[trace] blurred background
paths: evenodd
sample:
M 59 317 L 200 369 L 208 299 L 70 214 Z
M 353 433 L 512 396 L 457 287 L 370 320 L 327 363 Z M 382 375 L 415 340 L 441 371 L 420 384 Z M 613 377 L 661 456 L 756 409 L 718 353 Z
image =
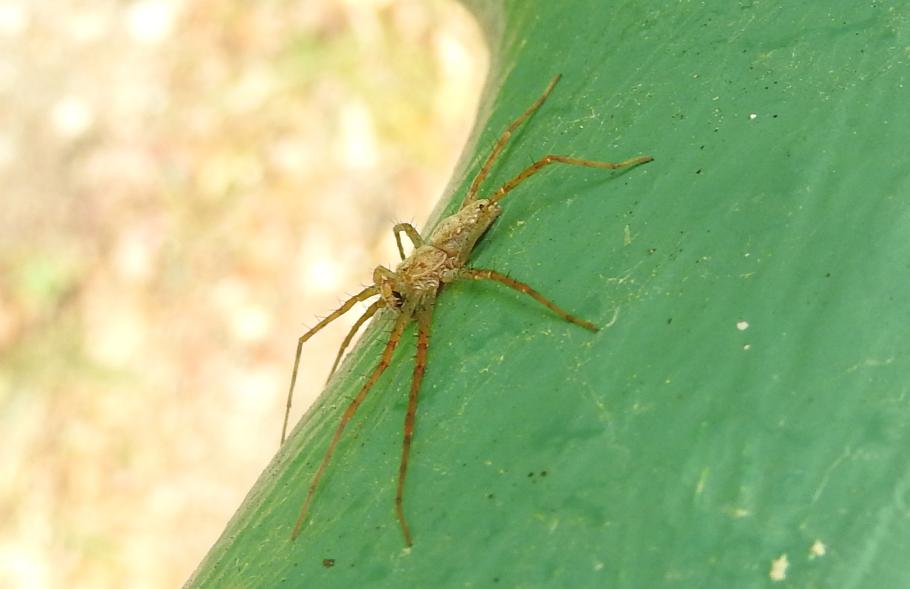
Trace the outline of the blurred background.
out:
M 372 266 L 397 259 L 391 227 L 397 220 L 422 224 L 441 194 L 470 130 L 487 62 L 480 31 L 460 4 L 438 0 L 195 0 L 0 0 L 0 540 L 0 587 L 176 587 L 190 575 L 276 450 L 296 337 L 370 279 Z M 356 311 L 308 344 L 294 420 L 319 392 L 338 346 Z

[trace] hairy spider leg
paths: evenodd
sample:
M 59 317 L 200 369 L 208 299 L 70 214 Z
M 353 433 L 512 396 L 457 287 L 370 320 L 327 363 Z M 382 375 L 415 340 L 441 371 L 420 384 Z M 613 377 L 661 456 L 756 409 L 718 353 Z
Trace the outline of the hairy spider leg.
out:
M 345 351 L 361 326 L 367 321 L 381 308 L 385 307 L 385 302 L 382 298 L 371 304 L 363 314 L 358 318 L 349 331 L 342 343 L 339 349 L 326 381 L 330 380 L 338 366 Z
M 542 95 L 523 113 L 508 126 L 499 137 L 480 170 L 473 180 L 470 186 L 466 196 L 460 208 L 463 208 L 475 200 L 480 185 L 488 175 L 493 165 L 508 142 L 513 132 L 532 115 L 535 111 L 541 107 L 556 84 L 561 79 L 561 74 L 557 74 L 551 81 L 544 91 Z
M 618 169 L 636 166 L 653 161 L 653 156 L 638 156 L 617 163 L 588 160 L 559 155 L 546 155 L 522 171 L 492 194 L 489 198 L 490 202 L 494 203 L 504 198 L 507 194 L 521 183 L 548 165 L 558 163 L 596 168 Z
M 492 280 L 528 295 L 546 307 L 565 320 L 589 330 L 595 332 L 600 329 L 591 322 L 581 319 L 570 314 L 552 302 L 528 285 L 505 275 L 490 269 L 472 268 L 462 268 L 459 273 L 459 277 L 477 280 Z
M 398 223 L 393 228 L 394 233 L 397 245 L 402 261 L 406 259 L 401 238 L 401 232 L 405 233 L 411 241 L 415 249 L 422 246 L 424 242 L 418 231 L 410 223 Z
M 410 449 L 414 431 L 415 420 L 420 388 L 425 372 L 427 364 L 427 353 L 430 337 L 433 299 L 429 299 L 417 312 L 418 333 L 417 340 L 417 352 L 409 396 L 404 428 L 402 451 L 395 502 L 397 514 L 406 544 L 409 548 L 413 544 L 408 524 L 403 511 L 403 499 L 404 487 L 408 466 Z
M 286 438 L 288 424 L 290 411 L 292 404 L 292 398 L 301 357 L 302 347 L 305 342 L 316 333 L 333 321 L 341 316 L 349 310 L 358 302 L 363 301 L 380 293 L 378 287 L 372 285 L 351 297 L 340 307 L 322 320 L 298 339 L 293 370 L 287 400 L 281 436 L 282 446 Z
M 301 530 L 318 484 L 348 423 L 364 400 L 368 393 L 391 362 L 393 352 L 400 340 L 403 331 L 411 319 L 412 309 L 406 308 L 401 310 L 394 324 L 379 363 L 344 412 L 327 448 L 319 467 L 309 485 L 306 498 L 302 507 L 291 536 L 291 540 L 296 539 Z

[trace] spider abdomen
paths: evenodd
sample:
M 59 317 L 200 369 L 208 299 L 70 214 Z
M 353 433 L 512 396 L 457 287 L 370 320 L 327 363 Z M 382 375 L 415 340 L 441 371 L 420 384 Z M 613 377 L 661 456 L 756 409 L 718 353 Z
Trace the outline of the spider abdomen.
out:
M 442 220 L 429 236 L 428 243 L 444 251 L 457 261 L 457 266 L 463 266 L 476 243 L 500 214 L 501 206 L 484 199 L 471 202 L 454 214 Z

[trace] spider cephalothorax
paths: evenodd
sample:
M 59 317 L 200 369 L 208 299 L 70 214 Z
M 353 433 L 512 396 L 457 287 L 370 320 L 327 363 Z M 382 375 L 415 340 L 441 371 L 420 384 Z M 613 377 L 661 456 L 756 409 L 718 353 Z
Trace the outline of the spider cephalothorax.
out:
M 565 320 L 593 331 L 598 330 L 594 324 L 569 314 L 529 286 L 493 270 L 467 267 L 468 259 L 477 242 L 491 226 L 502 210 L 499 201 L 526 179 L 548 165 L 555 163 L 607 169 L 627 168 L 652 161 L 651 156 L 639 156 L 616 163 L 585 160 L 559 155 L 548 155 L 533 163 L 484 199 L 476 198 L 480 186 L 516 128 L 541 106 L 559 79 L 557 75 L 538 99 L 502 133 L 471 184 L 459 210 L 440 221 L 425 240 L 411 224 L 399 223 L 393 229 L 401 259 L 394 271 L 380 265 L 374 271 L 373 284 L 352 297 L 339 308 L 299 338 L 282 432 L 282 444 L 286 435 L 290 407 L 303 343 L 326 325 L 349 310 L 358 302 L 379 296 L 355 323 L 342 343 L 330 373 L 334 372 L 345 350 L 360 327 L 380 309 L 387 308 L 397 315 L 378 365 L 370 374 L 344 412 L 320 464 L 310 483 L 304 503 L 292 534 L 296 538 L 304 521 L 318 484 L 348 423 L 387 366 L 406 326 L 414 319 L 418 325 L 417 352 L 404 428 L 404 437 L 396 497 L 396 510 L 406 544 L 413 544 L 403 509 L 403 494 L 420 386 L 426 369 L 432 312 L 437 295 L 444 284 L 460 279 L 492 280 L 529 295 Z M 415 249 L 406 257 L 401 239 L 402 232 L 407 235 Z

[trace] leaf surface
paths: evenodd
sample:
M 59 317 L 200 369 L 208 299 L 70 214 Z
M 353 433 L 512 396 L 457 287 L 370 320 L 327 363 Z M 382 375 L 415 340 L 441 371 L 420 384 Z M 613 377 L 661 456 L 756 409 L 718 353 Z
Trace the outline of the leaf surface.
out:
M 567 309 L 606 327 L 595 335 L 559 320 L 528 298 L 491 283 L 457 283 L 439 297 L 404 501 L 416 546 L 404 551 L 393 502 L 415 337 L 409 328 L 391 366 L 347 429 L 298 541 L 288 540 L 308 484 L 341 412 L 377 359 L 391 322 L 380 317 L 252 491 L 188 587 L 720 587 L 898 587 L 910 585 L 910 397 L 910 167 L 906 150 L 910 119 L 910 6 L 907 2 L 856 3 L 563 1 L 475 2 L 471 4 L 487 32 L 494 60 L 477 129 L 436 218 L 453 209 L 500 131 L 535 99 L 556 72 L 564 75 L 548 102 L 515 136 L 486 184 L 489 192 L 547 152 L 615 161 L 643 153 L 657 161 L 622 174 L 555 165 L 529 180 L 503 201 L 506 210 L 475 250 L 472 262 L 527 282 Z

